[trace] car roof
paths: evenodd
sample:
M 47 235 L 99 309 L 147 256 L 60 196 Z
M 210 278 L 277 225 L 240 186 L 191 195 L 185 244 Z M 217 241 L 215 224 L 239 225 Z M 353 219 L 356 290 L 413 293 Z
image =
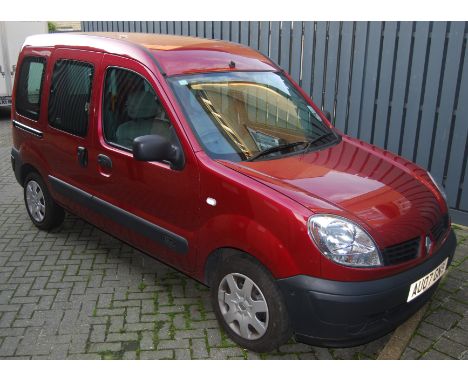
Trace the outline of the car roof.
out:
M 139 60 L 149 66 L 154 59 L 160 71 L 167 76 L 204 72 L 231 71 L 276 71 L 280 68 L 268 58 L 259 52 L 243 45 L 230 42 L 185 36 L 118 32 L 96 32 L 94 33 L 57 33 L 31 36 L 26 39 L 24 46 L 39 47 L 76 47 L 122 55 Z

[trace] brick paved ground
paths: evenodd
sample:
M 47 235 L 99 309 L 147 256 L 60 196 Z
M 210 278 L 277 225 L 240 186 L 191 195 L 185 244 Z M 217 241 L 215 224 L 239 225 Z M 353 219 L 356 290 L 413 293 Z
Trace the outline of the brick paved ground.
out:
M 228 359 L 232 358 L 251 359 L 348 359 L 375 358 L 388 340 L 388 336 L 363 346 L 345 349 L 327 349 L 298 344 L 292 341 L 275 352 L 267 354 L 257 354 L 243 350 L 230 341 L 219 328 L 211 308 L 207 288 L 115 239 L 74 216 L 68 215 L 63 226 L 49 233 L 38 231 L 29 220 L 23 204 L 22 191 L 13 176 L 10 164 L 10 150 L 11 144 L 7 116 L 0 117 L 0 358 L 103 359 L 181 359 L 193 358 Z M 463 332 L 466 348 L 466 310 L 456 299 L 466 302 L 466 291 L 460 287 L 468 263 L 458 259 L 458 269 L 451 273 L 440 298 L 444 298 L 443 293 L 453 292 L 452 302 L 434 312 L 428 319 L 440 331 L 446 330 L 438 326 L 458 322 L 459 328 L 455 328 L 438 341 L 434 348 L 444 353 L 429 352 L 424 355 L 446 357 L 447 341 Z M 432 335 L 434 329 L 426 328 L 426 332 Z M 406 352 L 406 359 L 414 354 Z
M 454 226 L 458 244 L 454 260 L 449 270 L 432 299 L 424 316 L 407 347 L 402 355 L 401 359 L 468 359 L 468 270 L 468 228 Z

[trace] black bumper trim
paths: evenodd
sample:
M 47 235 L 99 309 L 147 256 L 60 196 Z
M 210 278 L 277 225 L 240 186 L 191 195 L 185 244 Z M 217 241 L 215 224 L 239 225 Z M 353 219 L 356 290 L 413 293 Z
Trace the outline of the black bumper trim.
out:
M 22 186 L 21 172 L 22 162 L 19 150 L 13 147 L 11 150 L 11 159 L 12 169 L 15 175 L 15 177 L 18 183 Z
M 450 263 L 455 252 L 456 240 L 454 233 L 450 231 L 449 235 L 442 247 L 433 255 L 420 265 L 393 276 L 377 280 L 358 282 L 344 282 L 328 280 L 302 275 L 277 280 L 278 284 L 284 295 L 293 328 L 299 341 L 315 345 L 330 346 L 353 346 L 368 342 L 389 332 L 416 312 L 432 295 L 437 288 L 438 282 L 420 296 L 408 303 L 406 302 L 410 285 L 428 273 L 448 257 Z

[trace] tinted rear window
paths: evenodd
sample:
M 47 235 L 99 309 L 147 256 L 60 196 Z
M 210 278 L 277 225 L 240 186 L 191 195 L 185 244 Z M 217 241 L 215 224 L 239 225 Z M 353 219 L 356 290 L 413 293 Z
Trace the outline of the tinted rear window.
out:
M 40 101 L 45 69 L 45 59 L 40 57 L 25 57 L 22 62 L 19 74 L 15 103 L 17 113 L 29 118 L 37 121 L 39 119 L 40 107 Z
M 48 108 L 49 120 L 49 124 L 55 128 L 65 131 L 78 136 L 84 137 L 87 132 L 89 115 L 88 116 L 92 82 L 94 69 L 91 64 L 72 60 L 58 60 L 55 65 L 53 74 Z

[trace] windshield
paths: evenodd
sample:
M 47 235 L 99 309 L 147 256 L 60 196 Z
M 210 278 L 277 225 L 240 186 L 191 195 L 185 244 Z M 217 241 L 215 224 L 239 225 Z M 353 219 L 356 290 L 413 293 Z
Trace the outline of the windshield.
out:
M 232 72 L 228 73 L 212 73 L 172 77 L 169 81 L 186 114 L 191 125 L 202 146 L 212 158 L 239 161 L 262 159 L 270 159 L 318 148 L 336 142 L 338 137 L 323 122 L 317 113 L 282 74 L 271 72 Z

